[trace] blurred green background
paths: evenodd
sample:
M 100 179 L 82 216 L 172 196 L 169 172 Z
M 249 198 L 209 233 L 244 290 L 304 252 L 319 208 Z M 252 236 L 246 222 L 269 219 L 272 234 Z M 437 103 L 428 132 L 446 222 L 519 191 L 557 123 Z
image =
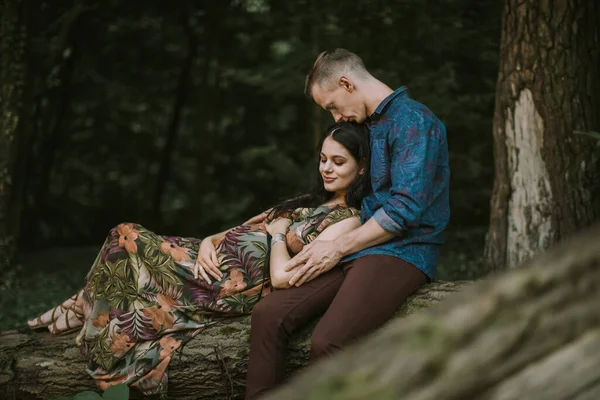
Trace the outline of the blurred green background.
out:
M 481 273 L 480 262 L 489 216 L 489 201 L 493 180 L 492 122 L 500 36 L 501 2 L 486 0 L 393 1 L 357 0 L 351 2 L 249 0 L 146 2 L 56 0 L 31 2 L 26 96 L 31 102 L 31 113 L 26 117 L 27 153 L 19 165 L 16 178 L 25 188 L 17 278 L 9 289 L 0 290 L 0 328 L 22 327 L 25 321 L 75 292 L 82 284 L 82 280 L 110 228 L 123 221 L 135 221 L 160 234 L 201 237 L 237 224 L 284 198 L 302 192 L 311 186 L 316 139 L 333 120 L 303 96 L 304 77 L 320 51 L 342 46 L 360 55 L 370 72 L 393 88 L 407 85 L 413 97 L 429 106 L 447 126 L 450 153 L 452 217 L 439 267 L 439 279 L 476 279 Z

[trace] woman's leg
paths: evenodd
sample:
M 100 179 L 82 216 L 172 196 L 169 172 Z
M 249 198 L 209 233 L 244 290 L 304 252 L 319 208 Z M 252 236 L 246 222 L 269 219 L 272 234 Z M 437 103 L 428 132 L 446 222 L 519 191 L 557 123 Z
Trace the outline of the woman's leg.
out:
M 84 324 L 83 301 L 83 289 L 70 299 L 73 300 L 72 304 L 47 327 L 52 334 L 57 335 L 66 334 L 80 329 Z
M 80 291 L 58 305 L 34 319 L 28 321 L 28 326 L 33 329 L 47 327 L 50 332 L 57 334 L 67 333 L 78 324 L 83 325 L 84 316 L 82 312 L 83 308 L 83 290 Z M 116 244 L 113 239 L 114 233 L 117 229 L 117 226 L 109 231 L 108 237 L 106 239 L 88 273 L 88 277 L 109 248 L 111 241 Z M 56 324 L 62 315 L 62 319 L 60 323 Z M 68 316 L 64 315 L 71 309 Z M 76 302 L 77 306 L 73 308 Z M 76 321 L 81 320 L 81 323 Z
M 189 318 L 188 309 L 190 305 L 187 280 L 190 276 L 190 267 L 195 259 L 199 243 L 199 239 L 168 236 L 160 236 L 138 224 L 124 223 L 112 229 L 98 257 L 86 279 L 84 290 L 85 325 L 77 339 L 88 360 L 88 371 L 102 389 L 123 382 L 147 395 L 159 394 L 167 391 L 167 369 L 173 353 L 188 339 L 190 330 L 196 330 L 204 325 Z
M 51 332 L 57 334 L 80 329 L 77 340 L 88 360 L 89 373 L 103 390 L 113 384 L 123 382 L 138 387 L 143 393 L 152 394 L 166 390 L 167 377 L 166 370 L 172 354 L 188 337 L 181 332 L 200 328 L 203 324 L 187 319 L 185 306 L 187 299 L 183 299 L 186 279 L 191 276 L 190 267 L 195 259 L 200 241 L 194 238 L 159 236 L 137 224 L 123 223 L 111 229 L 85 280 L 84 290 L 30 323 L 35 328 L 46 324 Z M 130 356 L 135 346 L 144 346 L 145 351 L 134 357 Z
M 35 329 L 47 327 L 57 321 L 57 319 L 73 306 L 79 298 L 82 292 L 80 291 L 63 302 L 57 306 L 47 311 L 38 317 L 27 322 L 30 328 Z M 80 308 L 82 304 L 80 302 L 79 306 Z

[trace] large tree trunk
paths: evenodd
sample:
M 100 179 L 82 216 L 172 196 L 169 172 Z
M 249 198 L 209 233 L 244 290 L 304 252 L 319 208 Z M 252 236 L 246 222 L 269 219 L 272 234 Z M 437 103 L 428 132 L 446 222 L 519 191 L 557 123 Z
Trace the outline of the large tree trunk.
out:
M 85 373 L 85 361 L 74 344 L 74 335 L 55 337 L 46 332 L 39 333 L 7 331 L 0 334 L 0 398 L 34 399 L 55 397 L 95 388 L 94 381 Z M 181 357 L 175 356 L 169 368 L 169 399 L 213 399 L 242 398 L 244 392 L 250 327 L 248 318 L 240 318 L 227 323 L 209 327 L 183 348 Z M 417 292 L 398 312 L 398 317 L 405 316 L 439 301 L 450 293 L 458 291 L 465 284 L 446 282 L 437 282 L 429 285 Z M 291 372 L 307 364 L 309 349 L 309 339 L 313 324 L 296 337 L 290 346 L 287 369 Z
M 523 399 L 534 400 L 560 399 L 583 400 L 600 399 L 600 247 L 598 241 L 600 230 L 598 226 L 535 259 L 525 268 L 520 268 L 469 287 L 433 308 L 403 321 L 394 321 L 382 330 L 328 360 L 302 373 L 287 385 L 266 398 L 274 400 L 369 399 L 453 400 L 472 399 L 499 400 Z
M 15 174 L 14 167 L 18 153 L 18 147 L 17 139 L 22 124 L 23 110 L 23 96 L 25 83 L 26 11 L 26 1 L 4 0 L 0 5 L 0 155 L 0 283 L 10 279 L 13 266 L 13 259 L 18 235 L 19 209 L 15 209 L 15 198 L 20 198 L 13 188 L 15 184 Z
M 533 0 L 506 0 L 503 15 L 500 70 L 498 78 L 494 122 L 495 183 L 491 204 L 491 222 L 486 249 L 486 258 L 491 269 L 501 269 L 518 265 L 540 251 L 600 218 L 599 165 L 594 139 L 574 134 L 574 131 L 600 131 L 600 44 L 599 39 L 600 7 L 595 0 L 558 0 L 553 2 Z

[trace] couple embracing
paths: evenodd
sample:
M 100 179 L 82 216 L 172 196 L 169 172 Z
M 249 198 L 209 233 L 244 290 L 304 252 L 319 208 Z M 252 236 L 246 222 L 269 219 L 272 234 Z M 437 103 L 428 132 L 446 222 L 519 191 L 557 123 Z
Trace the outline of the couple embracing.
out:
M 77 342 L 88 359 L 88 372 L 102 388 L 124 382 L 147 394 L 166 393 L 167 368 L 174 351 L 209 325 L 229 317 L 251 313 L 251 337 L 245 397 L 253 400 L 281 383 L 285 377 L 284 361 L 289 338 L 310 321 L 321 316 L 311 338 L 311 363 L 327 356 L 384 324 L 412 292 L 435 276 L 438 252 L 449 217 L 449 168 L 445 127 L 427 107 L 411 99 L 403 86 L 395 91 L 369 73 L 359 56 L 342 48 L 320 54 L 306 80 L 305 94 L 334 116 L 336 123 L 324 133 L 318 149 L 315 187 L 309 193 L 284 201 L 243 224 L 203 239 L 160 236 L 135 223 L 122 223 L 112 229 L 86 277 L 84 288 L 76 295 L 29 323 L 32 328 L 47 326 L 55 335 L 78 330 Z

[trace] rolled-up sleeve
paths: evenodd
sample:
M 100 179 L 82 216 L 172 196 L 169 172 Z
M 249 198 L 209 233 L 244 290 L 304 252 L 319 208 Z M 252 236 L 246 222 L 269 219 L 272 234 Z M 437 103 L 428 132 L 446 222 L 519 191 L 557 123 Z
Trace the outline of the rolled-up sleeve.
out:
M 436 172 L 441 144 L 445 139 L 445 135 L 439 123 L 424 111 L 417 109 L 412 109 L 409 113 L 389 123 L 388 142 L 390 153 L 390 169 L 391 181 L 390 196 L 386 203 L 374 213 L 373 217 L 382 228 L 397 235 L 410 228 L 418 225 L 429 203 Z

